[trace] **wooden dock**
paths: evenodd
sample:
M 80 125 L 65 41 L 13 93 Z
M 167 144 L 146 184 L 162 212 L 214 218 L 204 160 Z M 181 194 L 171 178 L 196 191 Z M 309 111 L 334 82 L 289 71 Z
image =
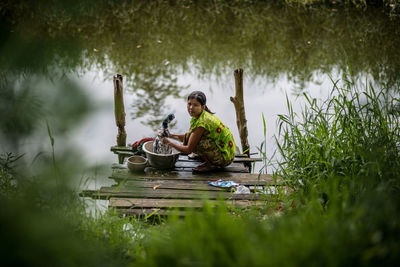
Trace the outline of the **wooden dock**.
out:
M 171 211 L 176 212 L 177 209 L 182 215 L 186 209 L 200 209 L 206 200 L 213 205 L 218 201 L 222 201 L 229 205 L 237 207 L 247 207 L 251 205 L 259 205 L 267 201 L 266 195 L 257 193 L 267 186 L 272 185 L 278 185 L 279 181 L 274 181 L 272 176 L 264 174 L 259 175 L 249 173 L 249 168 L 244 165 L 245 162 L 258 161 L 261 159 L 251 158 L 236 157 L 233 163 L 217 172 L 200 174 L 192 173 L 192 169 L 202 162 L 190 159 L 184 155 L 180 155 L 179 159 L 176 164 L 175 169 L 168 171 L 162 171 L 147 167 L 144 173 L 134 173 L 127 169 L 126 164 L 117 164 L 113 165 L 111 176 L 108 178 L 115 180 L 115 185 L 108 187 L 102 187 L 98 190 L 85 190 L 81 192 L 81 196 L 90 197 L 96 199 L 109 200 L 108 208 L 114 208 L 121 214 L 145 216 L 152 214 L 168 215 Z M 239 184 L 244 185 L 250 188 L 251 194 L 236 194 L 229 189 L 215 187 L 208 184 L 219 179 L 233 181 Z M 125 154 L 130 149 L 123 150 Z
M 118 127 L 117 146 L 111 147 L 111 151 L 118 155 L 119 163 L 113 166 L 110 178 L 115 181 L 115 185 L 108 187 L 102 187 L 98 190 L 84 190 L 80 196 L 109 200 L 109 208 L 116 209 L 119 213 L 129 215 L 148 216 L 157 214 L 166 215 L 177 211 L 183 215 L 187 209 L 200 209 L 206 200 L 213 205 L 218 201 L 222 201 L 229 205 L 237 207 L 245 207 L 262 204 L 268 201 L 268 195 L 259 192 L 272 185 L 277 186 L 281 180 L 265 174 L 260 175 L 251 173 L 252 164 L 256 161 L 262 161 L 258 158 L 251 158 L 250 148 L 247 138 L 248 134 L 244 107 L 243 92 L 243 69 L 234 70 L 236 96 L 230 98 L 234 105 L 236 113 L 238 127 L 242 149 L 247 154 L 236 155 L 233 163 L 217 172 L 200 174 L 192 174 L 192 169 L 201 163 L 181 154 L 173 170 L 167 171 L 162 171 L 149 167 L 142 173 L 131 173 L 124 162 L 125 158 L 134 154 L 131 147 L 126 145 L 125 114 L 123 96 L 123 78 L 118 73 L 114 78 L 114 109 L 116 125 Z M 251 192 L 247 194 L 236 194 L 230 189 L 214 187 L 208 183 L 219 179 L 233 181 L 241 185 L 248 186 Z

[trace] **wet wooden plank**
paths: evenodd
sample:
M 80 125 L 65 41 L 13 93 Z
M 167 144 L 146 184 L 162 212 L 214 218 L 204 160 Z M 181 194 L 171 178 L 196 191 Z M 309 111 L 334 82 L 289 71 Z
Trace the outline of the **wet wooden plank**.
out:
M 132 198 L 110 198 L 109 207 L 130 209 L 128 208 L 199 208 L 203 207 L 205 203 L 215 206 L 220 201 L 213 200 L 209 200 L 206 202 L 202 200 L 196 200 L 188 199 L 184 200 L 180 199 L 154 199 Z M 230 201 L 224 201 L 224 204 L 229 205 L 237 207 L 246 207 L 256 205 L 261 205 L 266 203 L 262 200 L 253 201 L 249 200 L 232 200 Z
M 124 151 L 133 152 L 131 147 L 123 146 L 112 146 L 110 149 L 111 151 L 115 153 L 117 151 Z
M 154 190 L 150 188 L 143 188 L 131 189 L 127 190 L 123 188 L 102 187 L 100 190 L 85 190 L 79 195 L 82 196 L 91 197 L 95 199 L 104 199 L 108 200 L 112 197 L 125 198 L 150 198 L 173 199 L 219 199 L 230 200 L 234 199 L 239 200 L 239 199 L 248 200 L 259 200 L 266 199 L 266 196 L 261 195 L 257 194 L 233 194 L 229 192 L 221 191 L 208 191 L 190 190 L 168 189 L 162 189 Z
M 117 154 L 123 155 L 128 157 L 134 155 L 134 154 L 133 150 L 129 147 L 120 147 L 114 146 L 116 147 L 111 147 L 111 151 Z M 258 161 L 256 162 L 262 161 L 262 158 L 256 157 L 250 157 L 250 158 L 245 154 L 239 154 L 235 156 L 234 162 L 251 162 Z M 197 161 L 199 160 L 189 159 L 187 155 L 180 155 L 179 157 L 179 161 Z
M 194 168 L 203 163 L 199 161 L 186 160 L 188 161 L 177 161 L 175 165 L 175 168 Z M 246 168 L 240 163 L 235 163 L 235 162 L 221 169 L 221 171 L 231 171 L 248 172 L 248 168 Z
M 163 188 L 164 189 L 178 189 L 193 190 L 216 191 L 229 191 L 229 188 L 222 188 L 209 185 L 209 181 L 188 181 L 176 180 L 178 181 L 172 180 L 126 180 L 121 182 L 122 184 L 118 186 L 128 189 L 133 188 L 151 188 L 155 190 Z M 265 183 L 258 181 L 249 182 L 241 183 L 243 185 L 255 187 L 256 186 L 260 189 L 266 185 Z
M 110 150 L 115 153 L 119 152 L 117 151 L 126 152 L 133 152 L 132 148 L 128 146 L 111 146 Z M 248 155 L 246 154 L 236 154 L 235 157 L 239 157 L 237 158 L 244 157 L 248 157 Z M 258 153 L 252 153 L 249 155 L 255 155 Z M 182 155 L 182 156 L 186 156 L 187 157 L 186 155 Z
M 230 166 L 226 167 L 222 168 L 224 169 L 220 169 L 213 171 L 216 173 L 222 173 L 226 172 L 237 173 L 249 173 L 249 169 L 245 168 L 247 167 L 239 166 L 236 167 Z M 188 173 L 188 172 L 192 172 L 193 167 L 176 167 L 174 170 L 176 171 Z
M 237 163 L 244 162 L 249 162 L 258 161 L 262 161 L 262 158 L 254 157 L 250 157 L 250 158 L 245 154 L 241 155 L 235 155 L 234 161 L 232 162 L 239 162 Z M 179 161 L 191 161 L 204 162 L 200 159 L 192 159 L 187 156 L 188 155 L 182 155 L 182 153 L 179 157 Z
M 262 161 L 262 158 L 257 158 L 239 157 L 235 157 L 233 161 L 235 163 L 249 163 L 258 162 Z M 197 163 L 204 162 L 200 160 L 190 159 L 186 156 L 180 156 L 178 160 L 178 162 L 192 162 Z M 129 157 L 135 155 L 134 152 L 126 151 L 120 151 L 115 154 L 122 155 L 125 157 Z
M 159 216 L 157 215 L 164 216 L 168 216 L 173 215 L 181 217 L 186 216 L 187 212 L 187 211 L 183 210 L 167 209 L 151 208 L 143 209 L 139 208 L 137 209 L 116 209 L 117 213 L 132 216 L 146 217 L 149 216 Z M 196 211 L 192 211 L 190 212 L 194 212 Z
M 150 167 L 146 167 L 146 172 L 164 172 L 162 173 L 171 172 L 192 172 L 192 169 L 196 167 L 201 164 L 201 162 L 195 161 L 178 161 L 176 164 L 174 169 L 166 171 L 167 170 L 158 170 L 154 168 Z M 242 164 L 244 163 L 233 163 L 225 167 L 215 170 L 216 173 L 233 172 L 245 173 L 249 173 L 249 169 Z M 111 167 L 114 169 L 127 169 L 127 165 L 123 164 L 115 164 Z
M 258 162 L 262 161 L 262 158 L 255 158 L 239 157 L 235 157 L 233 161 L 233 162 L 237 163 L 250 162 Z M 186 162 L 201 162 L 203 161 L 190 159 L 186 156 L 182 157 L 181 155 L 179 158 L 179 161 Z
M 209 185 L 207 181 L 189 181 L 159 180 L 155 180 L 151 181 L 145 180 L 140 181 L 138 180 L 134 181 L 130 180 L 128 181 L 124 181 L 122 187 L 129 189 L 130 188 L 152 188 L 153 190 L 162 189 L 179 189 L 192 190 L 215 191 L 227 191 L 222 188 L 215 187 Z
M 276 177 L 276 182 L 272 175 L 264 174 L 239 173 L 219 172 L 214 172 L 202 174 L 196 174 L 189 172 L 167 171 L 162 171 L 142 173 L 135 173 L 131 172 L 127 169 L 113 169 L 112 174 L 110 178 L 117 181 L 130 180 L 172 180 L 179 181 L 177 180 L 186 181 L 215 181 L 219 179 L 225 180 L 229 180 L 245 185 L 262 185 L 267 184 L 271 185 L 276 183 L 277 185 L 281 183 L 282 179 L 280 177 Z

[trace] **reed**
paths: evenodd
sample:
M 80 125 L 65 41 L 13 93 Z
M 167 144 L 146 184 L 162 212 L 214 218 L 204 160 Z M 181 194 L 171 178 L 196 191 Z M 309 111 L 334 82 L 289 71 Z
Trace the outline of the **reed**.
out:
M 159 228 L 153 229 L 143 247 L 147 257 L 139 258 L 138 265 L 149 266 L 171 265 L 188 266 L 195 264 L 203 266 L 217 266 L 221 265 L 244 266 L 349 265 L 391 265 L 398 261 L 398 244 L 400 200 L 399 195 L 399 141 L 398 100 L 393 93 L 383 89 L 379 91 L 369 84 L 359 87 L 351 78 L 351 71 L 349 67 L 350 76 L 343 76 L 344 83 L 340 87 L 335 80 L 329 99 L 321 102 L 304 93 L 306 104 L 301 114 L 296 114 L 291 103 L 287 100 L 288 114 L 279 116 L 280 130 L 277 140 L 282 158 L 278 170 L 285 180 L 294 190 L 289 196 L 279 198 L 279 207 L 267 202 L 262 208 L 244 211 L 237 210 L 233 211 L 221 205 L 215 211 L 205 207 L 204 212 L 186 216 L 185 221 L 171 220 Z M 263 143 L 258 150 L 263 151 Z
M 316 99 L 304 94 L 307 104 L 302 114 L 296 114 L 291 104 L 287 103 L 288 115 L 279 115 L 279 130 L 278 147 L 283 159 L 280 163 L 282 174 L 292 186 L 307 191 L 313 190 L 323 184 L 331 177 L 335 177 L 339 183 L 348 179 L 362 187 L 376 187 L 380 182 L 396 183 L 400 174 L 400 156 L 399 152 L 400 136 L 400 126 L 398 116 L 399 99 L 393 96 L 391 92 L 384 89 L 377 91 L 372 84 L 365 83 L 365 88 L 359 89 L 353 81 L 344 76 L 345 83 L 339 88 L 337 82 L 333 82 L 333 88 L 328 99 L 321 103 Z

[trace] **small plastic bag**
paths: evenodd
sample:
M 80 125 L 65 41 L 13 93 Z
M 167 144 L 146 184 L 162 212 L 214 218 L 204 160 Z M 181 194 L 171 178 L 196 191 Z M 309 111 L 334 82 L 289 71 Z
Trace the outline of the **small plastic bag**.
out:
M 239 185 L 238 187 L 237 185 L 235 192 L 232 194 L 249 194 L 251 193 L 249 188 L 243 185 Z

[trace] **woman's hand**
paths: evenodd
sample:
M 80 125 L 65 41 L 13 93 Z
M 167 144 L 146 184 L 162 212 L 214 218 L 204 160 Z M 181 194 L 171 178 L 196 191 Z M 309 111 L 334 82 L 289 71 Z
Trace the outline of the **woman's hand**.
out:
M 164 137 L 161 139 L 161 142 L 165 145 L 170 145 L 170 140 L 168 138 Z
M 165 130 L 165 131 L 167 135 L 167 137 L 172 137 L 172 135 L 169 130 L 168 128 L 166 129 Z
M 173 134 L 171 134 L 169 130 L 168 129 L 168 128 L 164 130 L 163 129 L 159 129 L 158 134 L 157 134 L 159 138 L 170 137 L 172 138 Z

